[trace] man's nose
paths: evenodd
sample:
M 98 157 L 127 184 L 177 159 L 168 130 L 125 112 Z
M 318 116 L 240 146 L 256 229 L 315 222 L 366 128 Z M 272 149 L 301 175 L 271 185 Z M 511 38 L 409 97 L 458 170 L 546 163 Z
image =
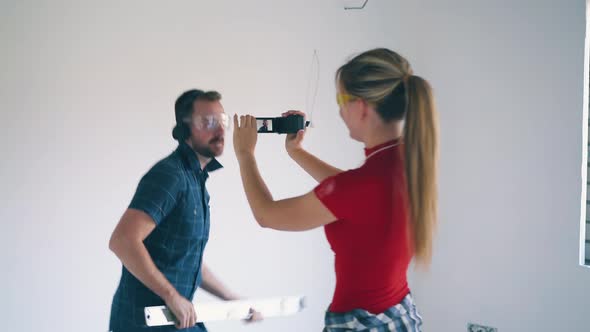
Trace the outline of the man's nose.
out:
M 220 125 L 218 125 L 215 131 L 216 136 L 217 135 L 219 135 L 223 136 L 225 134 L 225 130 L 224 126 Z

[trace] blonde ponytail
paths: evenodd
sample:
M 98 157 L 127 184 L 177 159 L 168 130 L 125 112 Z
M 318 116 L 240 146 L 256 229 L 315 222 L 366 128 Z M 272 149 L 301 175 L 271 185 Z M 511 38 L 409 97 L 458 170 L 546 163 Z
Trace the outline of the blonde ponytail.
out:
M 404 133 L 406 178 L 410 205 L 410 212 L 415 256 L 418 263 L 429 265 L 432 257 L 432 245 L 437 217 L 438 196 L 437 191 L 438 136 L 438 121 L 433 99 L 431 87 L 427 81 L 417 76 L 409 76 L 406 82 L 407 96 L 408 100 Z

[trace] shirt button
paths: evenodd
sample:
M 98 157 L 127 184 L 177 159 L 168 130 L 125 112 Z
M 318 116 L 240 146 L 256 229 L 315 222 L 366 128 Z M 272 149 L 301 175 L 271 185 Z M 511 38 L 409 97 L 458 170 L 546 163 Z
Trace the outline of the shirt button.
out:
M 194 215 L 198 214 L 197 213 L 197 210 L 195 208 L 194 210 Z

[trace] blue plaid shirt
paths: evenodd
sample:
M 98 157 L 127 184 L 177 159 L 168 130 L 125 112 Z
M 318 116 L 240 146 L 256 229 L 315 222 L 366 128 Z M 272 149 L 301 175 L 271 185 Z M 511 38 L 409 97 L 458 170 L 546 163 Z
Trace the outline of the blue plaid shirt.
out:
M 194 295 L 201 282 L 201 268 L 204 250 L 208 240 L 210 221 L 209 196 L 205 184 L 209 173 L 222 167 L 216 159 L 212 159 L 202 171 L 195 152 L 183 141 L 172 154 L 160 161 L 143 176 L 129 207 L 146 213 L 156 222 L 156 227 L 143 242 L 155 264 L 181 295 L 192 301 Z M 110 330 L 114 332 L 149 331 L 178 331 L 172 326 L 146 329 L 143 309 L 147 306 L 164 305 L 163 300 L 145 286 L 123 266 L 121 280 L 114 296 L 111 311 Z M 193 328 L 182 331 L 206 331 L 201 324 Z

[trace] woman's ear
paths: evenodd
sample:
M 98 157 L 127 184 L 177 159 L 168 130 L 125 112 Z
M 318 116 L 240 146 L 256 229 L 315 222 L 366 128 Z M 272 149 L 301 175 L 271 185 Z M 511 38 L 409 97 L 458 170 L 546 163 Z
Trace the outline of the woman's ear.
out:
M 361 120 L 365 120 L 369 115 L 370 110 L 372 106 L 367 102 L 363 99 L 359 99 L 354 102 L 357 102 L 359 106 L 359 115 Z

